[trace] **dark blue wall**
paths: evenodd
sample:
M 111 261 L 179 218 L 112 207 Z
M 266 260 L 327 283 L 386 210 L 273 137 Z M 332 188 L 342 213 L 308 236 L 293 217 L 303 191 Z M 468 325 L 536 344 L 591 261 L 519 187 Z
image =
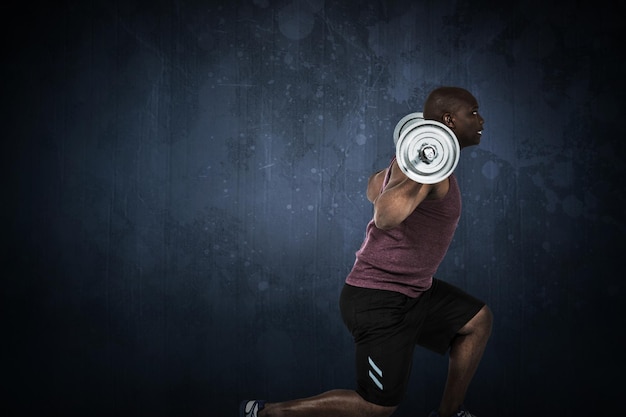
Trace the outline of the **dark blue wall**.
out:
M 480 416 L 592 415 L 599 410 L 617 412 L 624 384 L 609 382 L 624 373 L 620 332 L 625 311 L 623 274 L 625 221 L 623 113 L 625 67 L 619 35 L 622 11 L 597 2 L 563 3 L 528 1 L 488 7 L 476 2 L 250 0 L 235 2 L 170 2 L 63 2 L 55 6 L 4 8 L 2 64 L 3 171 L 2 238 L 3 399 L 0 406 L 22 415 L 234 416 L 240 399 L 255 397 L 282 400 L 352 385 L 352 343 L 339 315 L 337 298 L 372 211 L 364 193 L 368 175 L 386 166 L 393 153 L 392 131 L 398 118 L 420 109 L 427 93 L 438 85 L 459 85 L 472 91 L 480 102 L 486 128 L 481 146 L 464 150 L 457 172 L 464 200 L 464 212 L 456 237 L 437 275 L 486 300 L 496 315 L 493 336 L 466 402 Z M 417 349 L 409 394 L 397 416 L 424 416 L 438 404 L 447 365 L 447 358 Z

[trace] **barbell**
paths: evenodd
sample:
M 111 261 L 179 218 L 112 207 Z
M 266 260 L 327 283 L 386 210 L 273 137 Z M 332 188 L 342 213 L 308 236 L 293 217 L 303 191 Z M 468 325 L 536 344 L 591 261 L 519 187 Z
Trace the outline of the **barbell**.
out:
M 406 114 L 395 126 L 393 135 L 396 148 L 396 159 L 401 170 L 412 180 L 424 184 L 433 184 L 441 181 L 450 176 L 458 164 L 460 153 L 460 147 L 457 139 L 453 131 L 442 123 L 434 120 L 425 120 L 422 112 Z

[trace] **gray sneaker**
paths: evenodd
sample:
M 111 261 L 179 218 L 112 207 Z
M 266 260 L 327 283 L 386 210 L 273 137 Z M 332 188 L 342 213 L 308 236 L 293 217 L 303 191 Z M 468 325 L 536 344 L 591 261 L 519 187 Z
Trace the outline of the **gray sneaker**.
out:
M 244 400 L 240 405 L 239 413 L 239 417 L 258 417 L 258 412 L 264 408 L 266 401 L 264 400 Z

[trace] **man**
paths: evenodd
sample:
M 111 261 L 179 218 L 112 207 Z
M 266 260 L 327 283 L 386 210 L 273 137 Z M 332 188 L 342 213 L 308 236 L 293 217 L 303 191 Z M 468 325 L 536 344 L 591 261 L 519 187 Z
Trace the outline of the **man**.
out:
M 453 286 L 433 277 L 448 248 L 459 220 L 461 207 L 460 191 L 454 174 L 436 184 L 420 184 L 410 179 L 402 172 L 394 158 L 388 168 L 372 175 L 368 181 L 367 196 L 374 206 L 374 216 L 367 226 L 367 233 L 341 294 L 340 305 L 344 322 L 353 335 L 356 347 L 357 390 L 333 390 L 314 397 L 277 403 L 254 400 L 241 403 L 240 417 L 306 416 L 335 417 L 389 417 L 405 396 L 415 344 L 444 355 L 449 350 L 449 363 L 447 380 L 438 410 L 432 412 L 430 417 L 473 417 L 463 406 L 467 389 L 480 361 L 491 332 L 492 313 L 484 303 Z M 424 118 L 441 122 L 454 132 L 461 149 L 480 143 L 484 120 L 479 114 L 477 101 L 469 91 L 457 87 L 440 87 L 430 93 L 424 105 Z

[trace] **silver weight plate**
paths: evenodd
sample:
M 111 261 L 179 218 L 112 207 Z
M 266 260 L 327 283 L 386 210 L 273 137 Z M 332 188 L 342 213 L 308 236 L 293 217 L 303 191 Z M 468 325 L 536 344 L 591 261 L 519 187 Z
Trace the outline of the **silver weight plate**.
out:
M 441 123 L 433 120 L 422 120 L 405 122 L 396 144 L 396 157 L 399 167 L 410 179 L 423 184 L 433 184 L 441 181 L 448 177 L 454 170 L 458 163 L 460 155 L 460 148 L 455 135 L 448 127 Z
M 394 141 L 394 145 L 396 145 L 402 131 L 405 130 L 414 124 L 422 120 L 424 120 L 423 113 L 419 112 L 414 112 L 416 113 L 411 113 L 405 116 L 396 124 L 393 135 Z

